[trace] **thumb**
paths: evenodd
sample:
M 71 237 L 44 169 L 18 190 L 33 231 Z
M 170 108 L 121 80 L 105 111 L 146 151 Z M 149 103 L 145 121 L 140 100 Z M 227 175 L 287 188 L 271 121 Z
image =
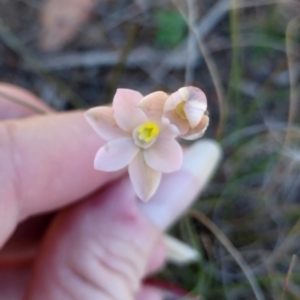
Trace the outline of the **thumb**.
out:
M 191 206 L 207 185 L 218 165 L 221 158 L 222 152 L 218 143 L 209 139 L 202 139 L 196 142 L 186 150 L 184 154 L 182 166 L 180 171 L 172 173 L 167 176 L 163 177 L 162 182 L 153 198 L 148 203 L 140 202 L 138 204 L 141 210 L 156 226 L 162 230 L 166 230 Z
M 140 289 L 141 279 L 149 268 L 148 263 L 154 250 L 161 238 L 159 230 L 141 214 L 138 208 L 135 194 L 127 177 L 112 184 L 100 193 L 96 194 L 88 200 L 76 205 L 62 213 L 58 216 L 50 229 L 40 250 L 35 266 L 26 299 L 42 299 L 46 300 L 55 299 L 87 299 L 91 300 L 98 299 L 133 300 Z M 159 261 L 163 261 L 161 254 Z
M 198 143 L 185 153 L 183 168 L 176 173 L 165 176 L 161 186 L 152 200 L 146 204 L 142 204 L 136 197 L 128 178 L 124 178 L 120 181 L 113 183 L 101 192 L 92 196 L 89 200 L 75 205 L 59 215 L 50 229 L 40 250 L 35 267 L 26 299 L 43 299 L 47 300 L 58 299 L 78 299 L 133 300 L 141 289 L 140 284 L 147 271 L 155 269 L 162 264 L 163 256 L 160 250 L 160 255 L 154 259 L 155 249 L 159 248 L 161 237 L 161 230 L 168 228 L 192 202 L 199 191 L 204 187 L 216 166 L 220 156 L 220 148 L 209 140 Z M 152 266 L 147 265 L 150 261 Z

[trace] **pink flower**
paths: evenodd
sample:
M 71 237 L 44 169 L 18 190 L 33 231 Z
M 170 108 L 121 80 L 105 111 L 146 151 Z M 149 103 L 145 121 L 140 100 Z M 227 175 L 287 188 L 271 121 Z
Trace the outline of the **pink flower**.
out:
M 144 97 L 138 92 L 127 89 L 118 89 L 113 100 L 112 107 L 98 107 L 90 109 L 86 113 L 87 120 L 94 129 L 107 143 L 97 152 L 94 163 L 94 167 L 98 170 L 105 171 L 116 171 L 128 166 L 129 175 L 136 193 L 142 200 L 147 201 L 154 194 L 158 187 L 161 179 L 161 174 L 175 171 L 180 168 L 182 160 L 182 150 L 180 145 L 175 139 L 179 132 L 175 126 L 163 121 L 160 114 L 153 113 L 147 114 L 142 111 L 138 106 L 141 101 L 146 101 L 148 106 L 155 107 L 158 103 L 165 102 L 169 95 L 162 92 L 155 92 Z
M 163 97 L 156 99 L 155 104 L 151 103 L 152 100 L 146 97 L 140 102 L 139 106 L 147 115 L 168 120 L 170 124 L 176 126 L 180 132 L 179 136 L 184 139 L 191 140 L 197 139 L 203 135 L 209 123 L 209 118 L 207 114 L 207 102 L 205 94 L 198 88 L 190 86 L 181 88 L 167 98 L 163 98 Z

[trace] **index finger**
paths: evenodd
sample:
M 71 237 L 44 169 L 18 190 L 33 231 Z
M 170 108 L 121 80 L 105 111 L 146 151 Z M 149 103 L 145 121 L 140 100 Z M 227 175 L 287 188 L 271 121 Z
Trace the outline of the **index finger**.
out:
M 82 112 L 75 112 L 71 113 L 52 114 L 20 120 L 7 121 L 0 123 L 0 159 L 1 163 L 0 176 L 0 226 L 2 234 L 0 241 L 0 246 L 13 230 L 18 222 L 31 215 L 53 210 L 71 203 L 81 198 L 118 177 L 123 172 L 105 173 L 97 171 L 92 168 L 95 153 L 104 143 L 89 126 L 85 120 Z

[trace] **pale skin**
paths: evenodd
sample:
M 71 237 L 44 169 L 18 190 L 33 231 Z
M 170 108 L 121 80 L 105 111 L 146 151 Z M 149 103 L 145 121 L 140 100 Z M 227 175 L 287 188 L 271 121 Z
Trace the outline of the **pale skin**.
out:
M 144 204 L 137 200 L 127 176 L 126 170 L 112 173 L 100 172 L 93 169 L 93 160 L 96 152 L 104 143 L 86 122 L 82 112 L 55 113 L 32 94 L 19 88 L 5 84 L 0 84 L 0 91 L 46 110 L 48 114 L 38 116 L 30 110 L 7 100 L 0 96 L 0 222 L 0 295 L 6 299 L 19 300 L 23 299 L 66 300 L 88 299 L 119 300 L 162 300 L 162 291 L 152 286 L 143 285 L 142 280 L 163 266 L 165 259 L 165 249 L 162 239 L 162 231 L 172 223 L 187 207 L 202 187 L 193 176 L 185 171 L 180 171 L 176 174 L 166 176 L 152 203 Z M 158 208 L 166 206 L 171 215 L 165 216 L 161 211 L 158 219 L 155 209 L 156 203 Z M 172 189 L 165 190 L 167 186 L 178 186 L 178 181 L 184 182 L 176 192 Z

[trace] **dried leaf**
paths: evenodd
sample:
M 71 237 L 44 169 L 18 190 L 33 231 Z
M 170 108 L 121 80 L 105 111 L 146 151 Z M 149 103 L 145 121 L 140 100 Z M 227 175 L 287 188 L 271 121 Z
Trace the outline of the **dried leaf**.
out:
M 73 39 L 81 25 L 88 19 L 94 5 L 94 0 L 47 0 L 43 8 L 41 16 L 42 34 L 39 43 L 40 48 L 46 51 L 50 51 L 57 50 L 63 47 L 65 44 Z

